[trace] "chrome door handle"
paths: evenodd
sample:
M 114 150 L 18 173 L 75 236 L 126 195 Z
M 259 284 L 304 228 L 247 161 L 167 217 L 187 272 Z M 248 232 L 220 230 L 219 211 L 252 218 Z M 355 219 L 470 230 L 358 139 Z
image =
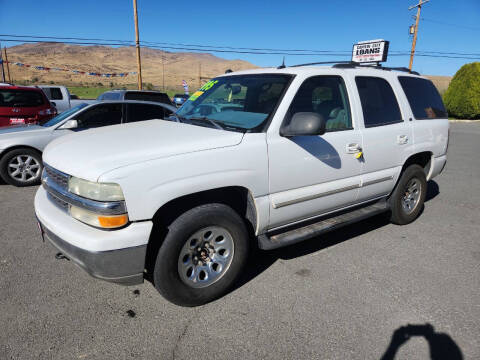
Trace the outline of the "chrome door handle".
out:
M 352 144 L 347 144 L 346 149 L 346 153 L 349 154 L 354 154 L 362 151 L 362 150 L 359 144 L 355 143 L 350 143 Z
M 409 143 L 408 142 L 408 136 L 406 135 L 398 135 L 397 138 L 397 143 L 401 145 Z

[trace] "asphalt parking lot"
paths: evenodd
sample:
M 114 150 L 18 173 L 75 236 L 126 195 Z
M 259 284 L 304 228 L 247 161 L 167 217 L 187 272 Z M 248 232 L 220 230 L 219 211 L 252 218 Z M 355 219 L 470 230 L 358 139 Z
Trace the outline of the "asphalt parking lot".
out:
M 414 223 L 401 227 L 386 223 L 382 217 L 377 217 L 295 246 L 255 255 L 243 280 L 233 292 L 215 302 L 199 308 L 180 308 L 165 301 L 148 282 L 136 287 L 123 287 L 93 279 L 69 261 L 54 259 L 55 251 L 49 244 L 41 242 L 34 217 L 33 199 L 36 188 L 17 188 L 0 184 L 0 359 L 256 359 L 382 359 L 430 359 L 430 352 L 442 355 L 437 359 L 480 359 L 480 123 L 452 123 L 448 162 L 445 171 L 430 183 L 424 212 Z M 422 326 L 404 328 L 409 324 Z

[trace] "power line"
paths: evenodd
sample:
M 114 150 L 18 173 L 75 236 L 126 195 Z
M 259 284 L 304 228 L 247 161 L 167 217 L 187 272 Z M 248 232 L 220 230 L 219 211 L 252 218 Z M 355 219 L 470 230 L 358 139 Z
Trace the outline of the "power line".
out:
M 451 23 L 435 20 L 426 18 L 421 18 L 422 21 L 425 21 L 439 24 L 443 25 L 450 26 L 458 28 L 463 28 L 476 31 L 480 31 L 480 29 L 479 27 L 475 27 L 464 25 L 462 25 Z
M 263 55 L 277 55 L 300 56 L 334 56 L 343 57 L 350 56 L 351 51 L 326 52 L 328 51 L 326 49 L 324 53 L 318 53 L 314 52 L 308 53 L 294 53 L 280 51 L 276 52 L 270 51 L 260 51 L 226 50 L 223 48 L 214 48 L 206 49 L 197 47 L 179 46 L 169 46 L 151 45 L 147 47 L 154 49 L 167 50 L 178 50 L 200 52 L 229 53 Z M 425 57 L 452 58 L 475 60 L 480 58 L 480 54 L 431 51 L 418 51 L 416 55 Z M 47 41 L 51 43 L 65 44 L 84 45 L 115 46 L 134 46 L 133 42 L 128 43 L 122 40 L 115 40 L 123 42 L 108 42 L 74 41 Z M 9 39 L 1 38 L 0 41 L 11 42 L 17 42 L 36 43 L 45 42 L 42 40 L 31 40 L 23 38 L 19 35 L 15 35 L 16 39 Z M 405 56 L 410 54 L 406 51 L 391 51 L 389 56 Z M 53 37 L 37 37 L 44 39 L 67 39 L 67 38 Z M 2 36 L 15 37 L 11 35 L 0 34 Z M 68 38 L 69 39 L 87 39 L 85 38 Z M 97 39 L 95 40 L 109 41 L 105 39 Z M 34 38 L 36 36 L 29 36 L 30 38 Z

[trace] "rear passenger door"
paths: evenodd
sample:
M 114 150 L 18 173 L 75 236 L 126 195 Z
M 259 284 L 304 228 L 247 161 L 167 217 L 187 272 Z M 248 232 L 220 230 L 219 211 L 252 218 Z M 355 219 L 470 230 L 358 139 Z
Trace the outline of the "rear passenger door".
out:
M 355 81 L 362 109 L 364 126 L 362 130 L 363 140 L 363 162 L 362 185 L 359 192 L 359 201 L 365 201 L 381 197 L 390 193 L 393 188 L 404 162 L 413 151 L 413 140 L 411 123 L 407 120 L 408 114 L 403 114 L 401 108 L 405 109 L 404 98 L 399 96 L 400 90 L 395 82 L 389 82 L 386 78 L 370 76 L 356 76 Z
M 149 120 L 153 119 L 157 119 L 161 120 L 166 118 L 173 113 L 169 110 L 162 107 L 150 104 L 137 104 L 127 103 L 127 122 L 135 122 Z

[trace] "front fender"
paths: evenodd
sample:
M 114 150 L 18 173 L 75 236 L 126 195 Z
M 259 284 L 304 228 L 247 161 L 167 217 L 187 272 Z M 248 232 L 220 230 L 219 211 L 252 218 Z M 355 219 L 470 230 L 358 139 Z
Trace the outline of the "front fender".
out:
M 157 210 L 166 203 L 179 197 L 207 190 L 230 186 L 240 186 L 248 189 L 254 198 L 260 197 L 268 194 L 268 158 L 264 132 L 259 134 L 247 134 L 239 145 L 191 153 L 134 164 L 113 170 L 100 176 L 99 182 L 114 182 L 120 184 L 124 193 L 130 220 L 135 221 L 152 219 Z

